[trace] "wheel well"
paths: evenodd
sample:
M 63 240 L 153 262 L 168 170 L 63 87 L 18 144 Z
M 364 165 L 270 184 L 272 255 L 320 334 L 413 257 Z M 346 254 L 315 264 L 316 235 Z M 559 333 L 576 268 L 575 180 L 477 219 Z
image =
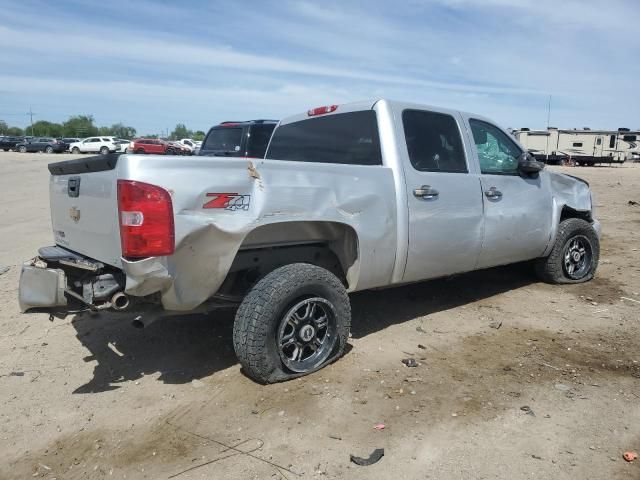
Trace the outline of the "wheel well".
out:
M 357 235 L 354 229 L 348 225 L 335 222 L 282 222 L 260 226 L 251 232 L 245 239 L 236 255 L 225 281 L 220 289 L 220 293 L 236 294 L 240 295 L 245 293 L 260 279 L 277 268 L 291 263 L 309 263 L 327 269 L 336 275 L 347 288 L 355 284 L 358 270 L 358 248 Z
M 593 220 L 590 211 L 579 211 L 565 205 L 562 209 L 560 218 L 560 222 L 567 219 L 572 218 L 577 218 L 582 219 L 591 223 Z

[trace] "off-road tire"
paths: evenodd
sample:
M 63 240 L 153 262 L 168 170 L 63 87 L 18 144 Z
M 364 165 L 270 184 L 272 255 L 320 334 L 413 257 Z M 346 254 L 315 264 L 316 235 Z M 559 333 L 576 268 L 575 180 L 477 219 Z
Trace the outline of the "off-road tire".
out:
M 598 236 L 590 223 L 584 220 L 575 218 L 570 218 L 563 221 L 559 224 L 555 243 L 551 252 L 547 257 L 540 258 L 535 261 L 535 271 L 538 278 L 547 283 L 556 284 L 567 284 L 582 283 L 593 279 L 598 265 L 600 248 Z M 579 235 L 589 241 L 591 248 L 591 258 L 590 265 L 584 276 L 578 279 L 571 278 L 565 271 L 564 264 L 564 257 L 565 249 L 570 241 Z
M 261 383 L 273 383 L 303 376 L 318 370 L 339 358 L 344 352 L 350 331 L 351 315 L 350 303 L 345 287 L 337 277 L 326 269 L 311 264 L 295 263 L 278 268 L 265 276 L 252 288 L 243 300 L 236 314 L 233 333 L 234 349 L 244 371 L 248 376 Z M 287 311 L 298 301 L 308 297 L 319 297 L 328 301 L 331 305 L 335 314 L 336 334 L 332 352 L 324 362 L 309 371 L 301 372 L 293 372 L 285 366 L 279 352 L 277 342 L 277 333 L 279 326 Z

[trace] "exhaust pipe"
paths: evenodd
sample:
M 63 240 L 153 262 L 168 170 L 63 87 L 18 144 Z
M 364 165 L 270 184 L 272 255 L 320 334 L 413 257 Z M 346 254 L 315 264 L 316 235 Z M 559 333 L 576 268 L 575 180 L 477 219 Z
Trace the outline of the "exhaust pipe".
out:
M 126 310 L 130 305 L 130 301 L 128 296 L 121 292 L 117 292 L 119 293 L 114 294 L 111 299 L 111 303 L 114 310 L 121 311 Z
M 132 319 L 131 325 L 135 328 L 139 329 L 143 329 L 149 326 L 149 325 L 157 320 L 159 316 L 153 316 L 149 317 L 137 316 L 133 321 Z

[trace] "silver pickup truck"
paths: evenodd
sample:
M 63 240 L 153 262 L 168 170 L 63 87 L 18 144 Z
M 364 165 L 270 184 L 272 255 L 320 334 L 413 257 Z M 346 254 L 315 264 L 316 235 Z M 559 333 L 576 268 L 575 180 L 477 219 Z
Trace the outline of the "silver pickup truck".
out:
M 232 342 L 246 374 L 261 382 L 275 382 L 311 373 L 342 355 L 349 335 L 351 314 L 348 293 L 429 279 L 532 259 L 539 278 L 550 283 L 576 283 L 592 279 L 598 263 L 600 230 L 587 182 L 545 169 L 506 132 L 482 116 L 421 105 L 380 100 L 317 108 L 278 122 L 264 159 L 133 155 L 103 156 L 50 164 L 50 201 L 55 245 L 44 247 L 22 269 L 19 293 L 21 309 L 61 314 L 107 310 L 125 312 L 143 322 L 167 313 L 207 311 L 222 303 L 238 303 Z

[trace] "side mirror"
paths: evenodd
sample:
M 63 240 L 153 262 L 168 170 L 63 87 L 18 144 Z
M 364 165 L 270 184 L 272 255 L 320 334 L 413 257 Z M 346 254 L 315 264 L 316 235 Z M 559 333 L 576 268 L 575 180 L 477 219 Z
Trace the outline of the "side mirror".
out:
M 525 174 L 532 174 L 537 173 L 544 169 L 545 164 L 543 162 L 537 161 L 531 153 L 527 152 L 523 152 L 518 158 L 518 170 Z

